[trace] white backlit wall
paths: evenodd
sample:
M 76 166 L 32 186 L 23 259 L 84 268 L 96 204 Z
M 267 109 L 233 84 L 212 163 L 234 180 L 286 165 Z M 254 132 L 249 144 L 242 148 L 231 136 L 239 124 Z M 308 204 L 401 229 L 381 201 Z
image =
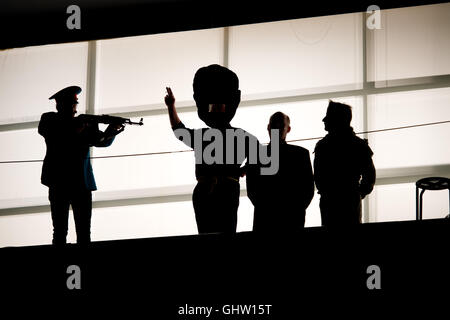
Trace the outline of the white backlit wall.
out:
M 65 44 L 23 48 L 0 51 L 0 66 L 1 70 L 0 79 L 0 124 L 6 124 L 39 120 L 41 114 L 47 111 L 51 104 L 48 99 L 59 88 L 71 85 L 86 86 L 87 72 L 87 43 L 76 43 L 74 44 Z M 80 100 L 79 109 L 82 113 L 85 109 L 85 102 Z
M 442 4 L 381 11 L 382 29 L 369 32 L 368 55 L 368 81 L 379 81 L 442 75 L 450 73 L 450 61 L 449 57 L 450 47 L 449 33 L 450 29 L 450 13 L 449 4 Z
M 160 105 L 165 93 L 165 86 L 171 86 L 179 101 L 192 100 L 192 80 L 196 70 L 202 66 L 217 63 L 222 64 L 224 48 L 223 29 L 210 29 L 197 31 L 180 32 L 147 36 L 143 36 L 101 41 L 97 41 L 97 88 L 96 93 L 98 98 L 96 108 L 100 112 L 106 111 L 110 112 L 117 108 L 119 112 L 123 112 L 124 107 L 147 105 Z
M 229 66 L 238 73 L 243 96 L 252 96 L 256 94 L 268 96 L 278 96 L 285 92 L 291 93 L 311 88 L 349 85 L 353 87 L 357 84 L 362 82 L 362 39 L 361 16 L 357 14 L 345 14 L 341 15 L 302 19 L 242 26 L 230 28 Z
M 92 236 L 93 241 L 193 234 L 197 233 L 191 195 L 195 182 L 193 153 L 173 136 L 163 101 L 166 85 L 173 88 L 182 121 L 192 127 L 202 127 L 192 97 L 192 78 L 199 67 L 215 63 L 227 66 L 239 75 L 243 101 L 231 124 L 246 129 L 264 142 L 268 142 L 267 123 L 271 114 L 280 110 L 290 116 L 292 129 L 287 140 L 315 138 L 326 135 L 322 122 L 329 99 L 350 104 L 353 109 L 353 126 L 356 132 L 368 131 L 450 120 L 450 3 L 381 11 L 381 30 L 365 29 L 365 12 L 203 30 L 7 50 L 0 52 L 0 161 L 21 160 L 41 160 L 45 153 L 45 142 L 36 132 L 40 113 L 54 110 L 54 102 L 47 100 L 50 95 L 68 85 L 81 85 L 79 112 L 107 113 L 144 120 L 144 127 L 128 126 L 110 148 L 93 148 L 93 157 L 141 154 L 145 155 L 114 158 L 94 158 L 92 162 L 99 190 L 94 193 Z M 450 176 L 450 123 L 365 134 L 373 151 L 378 179 L 374 191 L 364 202 L 364 222 L 411 220 L 415 218 L 415 181 L 426 176 Z M 41 162 L 0 164 L 0 246 L 50 244 L 52 229 L 46 188 L 40 184 Z M 448 193 L 427 191 L 424 196 L 424 218 L 439 218 L 448 214 Z M 238 231 L 252 230 L 253 208 L 245 193 L 245 178 L 241 183 Z M 306 226 L 320 226 L 319 197 L 317 193 L 307 211 Z M 313 160 L 313 152 L 317 139 L 292 142 L 308 149 Z M 75 242 L 74 225 L 71 217 L 68 241 Z
M 401 130 L 380 132 L 370 136 L 371 147 L 374 151 L 374 162 L 377 169 L 385 169 L 427 166 L 436 166 L 448 164 L 450 159 L 450 148 L 448 148 L 448 142 L 450 138 L 449 124 L 419 127 Z M 450 120 L 450 88 L 433 89 L 401 92 L 368 96 L 369 106 L 368 110 L 369 130 L 400 127 L 423 123 L 433 123 L 445 120 Z

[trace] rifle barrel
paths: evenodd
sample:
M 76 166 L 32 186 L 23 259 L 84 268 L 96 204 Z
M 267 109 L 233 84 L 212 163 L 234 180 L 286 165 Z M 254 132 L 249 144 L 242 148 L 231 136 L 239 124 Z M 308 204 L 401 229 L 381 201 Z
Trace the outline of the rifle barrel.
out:
M 143 118 L 141 118 L 139 122 L 134 122 L 127 118 L 117 117 L 119 116 L 101 115 L 94 115 L 84 114 L 79 116 L 84 119 L 87 119 L 88 121 L 92 121 L 94 122 L 108 124 L 117 123 L 133 125 L 138 125 L 142 126 L 143 124 Z
M 125 123 L 132 125 L 137 125 L 142 126 L 143 124 L 143 118 L 141 118 L 139 122 L 134 122 L 129 119 L 126 119 Z

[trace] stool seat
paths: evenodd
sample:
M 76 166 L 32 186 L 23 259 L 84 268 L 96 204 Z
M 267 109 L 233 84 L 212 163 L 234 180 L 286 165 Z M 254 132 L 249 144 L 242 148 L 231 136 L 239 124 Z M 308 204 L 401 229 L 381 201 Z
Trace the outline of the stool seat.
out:
M 422 220 L 423 195 L 426 190 L 440 190 L 449 189 L 449 204 L 450 202 L 450 179 L 443 177 L 427 177 L 421 179 L 416 182 L 416 220 Z M 419 192 L 419 189 L 423 189 Z
M 450 179 L 443 177 L 427 177 L 422 179 L 421 179 L 416 182 L 416 186 L 419 188 L 427 190 L 440 190 L 449 189 L 450 187 Z

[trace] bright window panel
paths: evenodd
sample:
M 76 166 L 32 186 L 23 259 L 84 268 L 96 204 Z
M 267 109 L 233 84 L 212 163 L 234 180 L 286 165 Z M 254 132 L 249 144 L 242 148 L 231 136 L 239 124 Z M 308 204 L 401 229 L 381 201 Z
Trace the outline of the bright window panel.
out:
M 34 162 L 32 163 L 20 163 L 0 164 L 0 175 L 2 178 L 0 182 L 0 207 L 40 204 L 43 198 L 47 196 L 47 187 L 43 186 L 40 181 L 41 177 L 42 162 Z M 30 129 L 16 130 L 0 132 L 0 147 L 2 151 L 0 155 L 0 161 L 44 160 L 45 152 L 45 139 L 37 133 L 37 128 Z
M 17 246 L 22 246 L 45 245 L 51 244 L 53 231 L 52 222 L 50 212 L 45 212 L 43 213 L 35 213 L 16 215 L 4 216 L 0 216 L 0 247 Z M 69 226 L 67 240 L 68 243 L 76 243 L 76 237 L 75 228 L 72 211 L 70 212 L 69 219 Z
M 416 220 L 416 191 L 414 183 L 404 183 L 406 184 L 382 185 L 375 186 L 374 190 L 370 196 L 370 221 L 375 222 Z M 440 191 L 425 191 L 423 198 L 423 219 L 433 219 L 444 218 L 449 212 L 449 205 L 448 190 L 442 190 Z
M 417 166 L 449 164 L 450 158 L 450 150 L 447 145 L 450 137 L 450 124 L 435 125 L 375 133 L 369 135 L 370 145 L 374 152 L 374 161 L 377 169 L 384 168 L 395 168 Z M 436 89 L 368 96 L 369 130 L 375 130 L 450 120 L 450 109 L 448 105 L 450 98 L 450 88 Z
M 97 50 L 97 100 L 96 107 L 97 111 L 105 110 L 109 112 L 115 108 L 153 104 L 164 104 L 165 87 L 171 86 L 178 101 L 193 100 L 192 82 L 195 72 L 201 67 L 214 63 L 223 64 L 223 29 L 209 29 L 205 30 L 180 32 L 98 41 Z
M 281 92 L 301 89 L 359 84 L 362 80 L 362 41 L 361 14 L 349 14 L 309 18 L 239 26 L 230 28 L 230 46 L 229 50 L 230 68 L 236 72 L 240 79 L 240 84 L 243 95 Z
M 254 209 L 253 205 L 250 200 L 247 196 L 243 196 L 242 198 L 241 196 L 239 201 L 238 215 L 237 232 L 241 232 L 252 231 L 253 227 L 253 223 Z M 246 185 L 245 178 L 240 181 L 241 185 L 245 186 Z
M 192 202 L 190 201 L 183 201 L 179 202 L 159 203 L 140 205 L 100 208 L 94 208 L 92 222 L 92 240 L 97 241 L 123 239 L 156 237 L 197 234 L 197 230 Z
M 41 178 L 42 162 L 38 162 L 34 163 L 26 163 L 4 164 L 0 164 L 0 175 L 2 178 L 0 184 L 0 208 L 16 207 L 34 205 L 39 205 L 46 204 L 46 199 L 48 195 L 48 188 L 41 184 Z
M 193 185 L 196 183 L 195 176 L 195 161 L 193 152 L 180 153 L 135 157 L 96 159 L 92 161 L 97 184 L 99 191 L 111 191 L 169 187 L 183 185 Z
M 0 161 L 20 160 L 43 159 L 45 155 L 45 140 L 38 132 L 37 128 L 28 129 L 5 131 L 0 131 L 0 148 L 2 151 L 0 154 Z
M 292 140 L 324 137 L 327 133 L 324 129 L 322 120 L 325 116 L 328 105 L 328 99 L 310 101 L 274 104 L 266 105 L 243 107 L 238 108 L 236 115 L 231 123 L 233 126 L 242 128 L 257 137 L 261 143 L 265 143 L 269 142 L 269 137 L 267 127 L 271 115 L 278 111 L 282 112 L 289 116 L 290 120 L 291 130 L 287 137 L 287 141 Z M 344 98 L 333 99 L 337 102 L 347 103 L 352 106 L 353 118 L 351 123 L 357 133 L 362 130 L 363 117 L 362 108 L 362 99 L 358 97 L 348 97 Z M 293 143 L 302 146 L 310 150 L 311 156 L 318 139 L 314 140 L 297 142 Z
M 321 226 L 321 217 L 319 204 L 320 198 L 320 196 L 316 191 L 312 200 L 309 206 L 306 211 L 305 222 L 305 227 L 312 227 Z
M 401 8 L 381 11 L 381 29 L 368 30 L 368 81 L 379 81 L 404 78 L 409 78 L 450 74 L 450 3 L 413 7 Z
M 87 73 L 87 42 L 77 43 L 40 46 L 5 50 L 0 52 L 0 102 L 2 106 L 0 110 L 0 124 L 31 121 L 37 121 L 42 113 L 56 110 L 54 101 L 47 98 L 66 86 L 79 85 L 85 94 Z M 85 97 L 81 94 L 78 109 L 79 113 L 83 113 L 85 109 Z

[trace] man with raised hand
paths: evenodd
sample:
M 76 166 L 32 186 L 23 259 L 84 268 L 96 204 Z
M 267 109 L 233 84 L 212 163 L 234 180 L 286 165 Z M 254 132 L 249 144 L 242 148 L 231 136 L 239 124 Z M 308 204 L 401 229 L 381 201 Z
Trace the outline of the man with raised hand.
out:
M 199 117 L 208 127 L 194 130 L 186 127 L 181 121 L 177 113 L 175 105 L 175 98 L 170 88 L 166 88 L 165 102 L 167 106 L 171 125 L 175 135 L 189 147 L 194 149 L 196 162 L 195 171 L 197 184 L 193 192 L 193 203 L 197 225 L 198 233 L 235 233 L 237 225 L 237 212 L 239 204 L 240 188 L 239 179 L 243 173 L 241 166 L 245 159 L 256 161 L 259 143 L 256 138 L 241 129 L 232 127 L 230 123 L 240 102 L 241 93 L 239 89 L 239 81 L 237 76 L 233 71 L 218 65 L 212 65 L 198 69 L 195 75 L 193 83 L 194 97 L 197 107 Z

